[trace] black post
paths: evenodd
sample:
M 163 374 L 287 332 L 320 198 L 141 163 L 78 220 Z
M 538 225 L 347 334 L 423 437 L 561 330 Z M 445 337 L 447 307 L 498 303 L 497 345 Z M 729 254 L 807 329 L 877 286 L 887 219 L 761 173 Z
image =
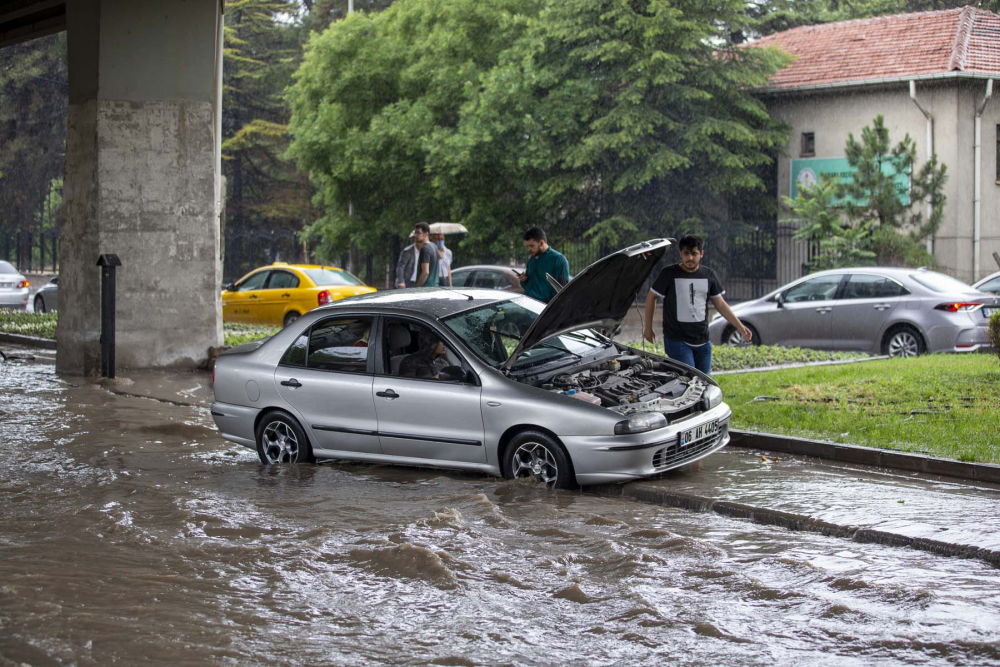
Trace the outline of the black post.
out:
M 101 313 L 102 317 L 101 332 L 101 373 L 103 377 L 115 378 L 115 277 L 116 267 L 121 266 L 121 262 L 117 254 L 101 254 L 96 264 L 102 268 L 101 297 Z

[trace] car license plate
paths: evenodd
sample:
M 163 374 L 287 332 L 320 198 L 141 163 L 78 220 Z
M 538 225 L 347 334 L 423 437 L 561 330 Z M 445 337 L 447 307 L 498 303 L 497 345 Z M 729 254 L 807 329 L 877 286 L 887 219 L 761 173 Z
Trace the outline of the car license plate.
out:
M 9 289 L 13 288 L 13 283 L 4 282 L 0 282 L 0 289 Z
M 985 318 L 989 319 L 992 315 L 1000 310 L 1000 308 L 990 307 L 985 307 L 981 309 L 981 310 Z
M 719 431 L 720 425 L 720 420 L 713 420 L 683 431 L 678 436 L 678 444 L 682 447 L 716 435 Z

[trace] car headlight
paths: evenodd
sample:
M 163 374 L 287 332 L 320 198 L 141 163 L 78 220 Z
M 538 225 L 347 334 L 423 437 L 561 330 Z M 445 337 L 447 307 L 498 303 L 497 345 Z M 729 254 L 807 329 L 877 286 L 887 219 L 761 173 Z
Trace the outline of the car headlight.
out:
M 632 434 L 644 432 L 664 427 L 668 424 L 666 418 L 662 413 L 656 412 L 644 412 L 634 414 L 627 419 L 616 424 L 614 431 L 616 435 Z
M 709 410 L 719 405 L 722 401 L 722 392 L 720 388 L 716 386 L 709 386 L 703 394 L 703 400 L 706 406 L 705 410 Z

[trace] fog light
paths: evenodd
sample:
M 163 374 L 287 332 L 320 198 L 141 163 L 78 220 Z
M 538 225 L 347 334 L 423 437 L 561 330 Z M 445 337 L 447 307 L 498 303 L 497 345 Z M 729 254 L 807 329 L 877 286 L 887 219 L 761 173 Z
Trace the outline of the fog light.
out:
M 644 412 L 634 414 L 627 419 L 616 424 L 614 431 L 616 435 L 632 434 L 644 432 L 664 427 L 668 424 L 666 418 L 662 413 L 656 412 Z

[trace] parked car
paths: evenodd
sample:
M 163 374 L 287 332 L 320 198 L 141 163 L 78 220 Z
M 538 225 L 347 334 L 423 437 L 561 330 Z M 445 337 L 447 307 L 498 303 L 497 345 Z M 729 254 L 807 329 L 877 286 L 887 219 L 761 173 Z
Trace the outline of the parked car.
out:
M 52 312 L 58 310 L 58 276 L 51 278 L 49 283 L 40 288 L 35 294 L 33 302 L 34 312 L 41 313 Z
M 734 306 L 733 310 L 753 332 L 752 343 L 837 350 L 854 350 L 877 354 L 908 357 L 927 352 L 967 352 L 988 346 L 987 327 L 989 316 L 1000 307 L 1000 299 L 944 274 L 924 269 L 887 268 L 871 267 L 822 271 L 792 282 L 761 298 Z M 741 340 L 725 320 L 718 316 L 709 325 L 712 343 L 740 344 Z
M 680 362 L 626 348 L 598 332 L 614 330 L 633 304 L 634 296 L 671 242 L 659 239 L 632 246 L 601 259 L 568 283 L 548 304 L 501 290 L 422 288 L 358 296 L 314 310 L 269 339 L 234 348 L 219 356 L 215 367 L 213 417 L 224 438 L 255 449 L 264 465 L 338 458 L 475 470 L 509 478 L 530 477 L 552 487 L 625 481 L 675 468 L 710 455 L 727 444 L 730 412 L 715 381 Z
M 30 282 L 13 265 L 6 261 L 0 261 L 0 308 L 26 309 L 29 297 Z
M 1000 294 L 1000 270 L 973 284 L 973 287 L 983 292 L 994 294 Z
M 525 271 L 524 267 L 513 267 L 498 265 L 475 265 L 452 269 L 452 286 L 474 288 L 503 290 L 518 293 L 523 293 L 523 289 L 516 273 Z
M 235 283 L 226 286 L 222 295 L 223 321 L 280 326 L 286 326 L 304 314 L 318 307 L 344 298 L 377 291 L 348 272 L 338 267 L 315 265 L 294 265 L 276 261 L 273 265 L 255 269 Z

